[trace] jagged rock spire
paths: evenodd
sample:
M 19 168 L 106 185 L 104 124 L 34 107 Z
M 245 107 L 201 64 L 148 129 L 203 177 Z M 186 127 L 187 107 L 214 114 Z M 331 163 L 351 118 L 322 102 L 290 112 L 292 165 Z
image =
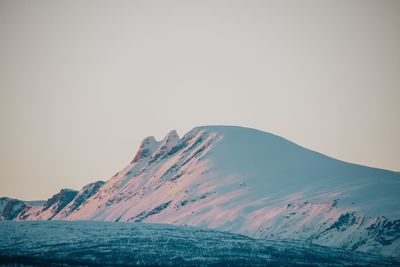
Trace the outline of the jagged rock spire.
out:
M 144 139 L 141 144 L 138 151 L 135 156 L 132 162 L 133 163 L 137 162 L 140 160 L 149 156 L 156 151 L 159 146 L 159 142 L 157 142 L 153 136 L 149 136 Z

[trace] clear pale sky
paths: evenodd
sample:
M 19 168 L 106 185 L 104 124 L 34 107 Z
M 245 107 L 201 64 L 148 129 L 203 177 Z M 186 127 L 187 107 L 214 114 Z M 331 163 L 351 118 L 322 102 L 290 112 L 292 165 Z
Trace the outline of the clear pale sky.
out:
M 400 1 L 52 1 L 39 1 L 0 0 L 0 195 L 26 199 L 46 199 L 63 188 L 78 189 L 90 182 L 107 179 L 131 161 L 142 139 L 150 134 L 160 139 L 174 128 L 181 136 L 196 125 L 221 124 L 246 126 L 274 133 L 301 145 L 339 159 L 400 172 Z

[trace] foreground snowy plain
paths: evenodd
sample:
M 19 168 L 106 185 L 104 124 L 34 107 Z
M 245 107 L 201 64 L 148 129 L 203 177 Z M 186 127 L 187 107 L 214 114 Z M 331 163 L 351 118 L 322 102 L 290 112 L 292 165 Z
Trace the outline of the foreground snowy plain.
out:
M 236 234 L 199 228 L 158 224 L 73 221 L 51 221 L 17 222 L 4 221 L 0 223 L 0 265 L 5 266 L 267 266 L 388 266 L 394 266 L 399 263 L 393 260 L 370 254 L 356 252 L 352 252 L 299 242 L 258 240 Z

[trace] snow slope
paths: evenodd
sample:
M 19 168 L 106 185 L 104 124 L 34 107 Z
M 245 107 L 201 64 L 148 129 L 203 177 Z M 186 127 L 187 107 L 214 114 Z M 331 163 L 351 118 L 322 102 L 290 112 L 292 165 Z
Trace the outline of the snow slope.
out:
M 337 160 L 299 146 L 281 137 L 253 129 L 229 126 L 207 126 L 195 128 L 180 139 L 175 131 L 170 132 L 163 140 L 157 141 L 152 137 L 145 138 L 131 163 L 105 183 L 97 187 L 72 209 L 68 204 L 51 219 L 64 220 L 85 220 L 162 223 L 205 227 L 247 235 L 254 238 L 283 239 L 295 239 L 325 245 L 400 257 L 400 177 L 399 173 L 352 164 Z M 38 212 L 31 216 L 17 218 L 31 220 L 51 218 Z
M 303 242 L 287 242 L 260 240 L 255 240 L 244 236 L 211 230 L 178 226 L 137 223 L 83 222 L 49 221 L 51 222 L 0 222 L 0 235 L 3 239 L 0 243 L 0 265 L 5 264 L 9 266 L 93 266 L 355 266 L 395 266 L 399 262 L 377 256 L 312 245 Z
M 62 189 L 60 192 L 54 195 L 43 204 L 45 205 L 34 206 L 26 208 L 16 217 L 16 220 L 51 220 L 71 202 L 76 196 L 78 192 L 70 189 Z

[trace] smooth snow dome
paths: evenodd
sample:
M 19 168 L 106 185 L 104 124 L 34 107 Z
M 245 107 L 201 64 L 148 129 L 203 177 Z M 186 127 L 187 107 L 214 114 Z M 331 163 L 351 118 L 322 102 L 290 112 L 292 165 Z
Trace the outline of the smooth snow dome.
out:
M 198 127 L 223 135 L 222 141 L 217 143 L 209 160 L 217 167 L 216 176 L 228 176 L 234 174 L 247 185 L 252 187 L 252 194 L 259 196 L 269 196 L 272 202 L 279 200 L 283 197 L 288 198 L 288 196 L 297 201 L 304 199 L 310 200 L 319 199 L 330 199 L 341 196 L 347 198 L 347 203 L 362 201 L 365 212 L 375 216 L 384 215 L 400 217 L 400 210 L 398 206 L 400 202 L 400 176 L 394 172 L 352 164 L 337 160 L 316 152 L 306 149 L 278 136 L 253 129 L 241 127 L 221 126 Z M 378 210 L 376 203 L 385 203 Z M 229 174 L 223 171 L 229 169 Z

